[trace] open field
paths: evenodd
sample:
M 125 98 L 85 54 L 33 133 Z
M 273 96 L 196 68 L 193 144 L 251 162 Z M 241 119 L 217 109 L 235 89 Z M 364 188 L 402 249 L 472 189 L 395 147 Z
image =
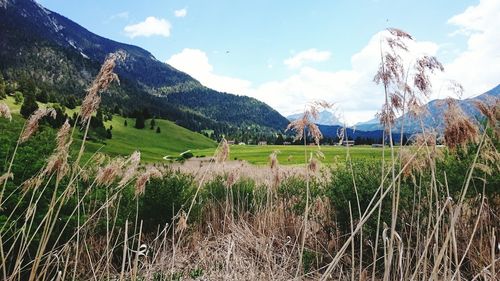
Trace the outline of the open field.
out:
M 138 149 L 141 152 L 142 160 L 146 162 L 153 162 L 164 161 L 163 157 L 167 155 L 178 156 L 180 153 L 190 149 L 215 149 L 216 143 L 203 135 L 189 130 L 179 126 L 172 122 L 167 120 L 155 119 L 156 125 L 160 127 L 162 133 L 156 133 L 156 126 L 154 130 L 149 129 L 150 120 L 145 120 L 146 128 L 142 129 L 134 129 L 135 119 L 122 117 L 117 115 L 113 115 L 113 120 L 104 122 L 106 128 L 112 127 L 112 139 L 108 139 L 103 142 L 96 142 L 90 141 L 86 143 L 85 160 L 97 151 L 114 156 L 120 155 L 124 156 L 129 155 Z M 14 98 L 10 96 L 1 101 L 8 105 L 14 115 L 19 115 L 21 104 L 14 104 Z M 66 109 L 66 114 L 71 117 L 74 113 L 79 111 L 79 106 L 74 109 Z M 74 135 L 75 140 L 74 145 L 78 147 L 81 143 L 81 138 L 78 133 Z M 44 108 L 50 105 L 37 102 L 40 108 Z M 127 121 L 128 125 L 124 126 L 125 118 Z
M 269 145 L 265 146 L 245 145 L 232 145 L 230 148 L 230 160 L 244 160 L 257 165 L 264 165 L 268 163 L 269 155 L 274 151 L 279 151 L 278 156 L 279 163 L 283 165 L 298 164 L 303 164 L 305 162 L 304 146 L 288 145 Z M 329 163 L 346 160 L 348 153 L 354 161 L 359 160 L 379 160 L 382 156 L 382 149 L 369 146 L 355 146 L 351 147 L 335 146 L 321 146 L 320 150 L 317 146 L 307 146 L 306 153 L 307 157 L 319 150 L 324 154 L 325 158 L 321 161 L 324 163 Z M 211 148 L 209 149 L 198 149 L 192 151 L 195 156 L 213 156 L 215 149 Z
M 161 133 L 157 133 L 149 128 L 150 119 L 146 121 L 146 128 L 142 129 L 137 129 L 133 127 L 135 123 L 134 119 L 114 115 L 112 121 L 105 122 L 106 129 L 112 125 L 112 139 L 105 140 L 104 144 L 92 142 L 87 142 L 87 152 L 94 152 L 98 150 L 101 152 L 112 155 L 129 155 L 136 150 L 141 151 L 141 159 L 146 162 L 153 162 L 164 161 L 163 156 L 170 155 L 177 157 L 181 153 L 187 150 L 204 148 L 207 149 L 215 149 L 216 143 L 212 140 L 200 134 L 181 127 L 170 121 L 166 120 L 156 119 L 156 123 L 161 129 Z M 127 120 L 128 126 L 124 126 L 125 119 Z

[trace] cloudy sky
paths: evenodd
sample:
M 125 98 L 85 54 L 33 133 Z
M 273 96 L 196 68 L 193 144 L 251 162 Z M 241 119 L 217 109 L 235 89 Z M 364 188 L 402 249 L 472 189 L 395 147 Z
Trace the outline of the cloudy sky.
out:
M 380 39 L 386 27 L 398 27 L 415 36 L 415 43 L 411 46 L 414 56 L 421 54 L 436 55 L 443 63 L 447 72 L 434 79 L 434 99 L 448 96 L 447 85 L 449 79 L 459 81 L 465 88 L 464 97 L 474 96 L 500 84 L 500 0 L 423 0 L 419 1 L 399 0 L 319 0 L 315 1 L 263 0 L 242 1 L 226 0 L 152 0 L 148 1 L 106 0 L 69 1 L 65 0 L 38 0 L 41 4 L 70 18 L 93 32 L 111 39 L 140 46 L 153 53 L 155 57 L 189 74 L 207 86 L 222 91 L 254 97 L 267 103 L 284 115 L 299 112 L 308 101 L 322 99 L 335 103 L 338 115 L 350 124 L 371 119 L 383 102 L 382 88 L 372 82 L 379 60 Z

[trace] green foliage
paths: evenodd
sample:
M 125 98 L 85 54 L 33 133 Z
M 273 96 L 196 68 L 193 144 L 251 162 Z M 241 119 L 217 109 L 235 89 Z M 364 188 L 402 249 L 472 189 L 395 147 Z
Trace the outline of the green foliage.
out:
M 201 202 L 205 202 L 204 205 L 209 204 L 220 213 L 223 214 L 226 208 L 226 204 L 230 204 L 232 206 L 233 214 L 236 217 L 250 213 L 252 213 L 258 206 L 255 204 L 260 201 L 254 200 L 254 192 L 258 189 L 254 181 L 248 178 L 242 178 L 228 186 L 228 179 L 229 175 L 218 176 L 206 183 L 203 189 L 203 193 L 201 195 Z
M 153 130 L 156 124 L 155 119 L 156 118 L 152 118 L 150 122 L 150 129 Z
M 5 81 L 2 74 L 0 72 L 0 99 L 2 99 L 6 98 L 7 93 L 6 90 L 6 86 Z
M 46 90 L 43 90 L 39 91 L 36 95 L 36 100 L 42 103 L 47 103 L 49 101 L 49 97 L 47 92 Z
M 26 94 L 24 98 L 24 101 L 21 107 L 20 112 L 23 117 L 27 118 L 34 112 L 38 109 L 38 105 L 35 98 L 34 94 Z
M 202 277 L 203 275 L 203 269 L 199 268 L 198 268 L 191 270 L 189 274 L 190 277 L 196 280 L 198 278 Z
M 163 226 L 167 223 L 171 223 L 174 216 L 182 209 L 188 208 L 195 191 L 195 187 L 193 177 L 190 175 L 169 171 L 160 179 L 153 179 L 146 187 L 145 194 L 140 199 L 139 218 L 145 221 L 144 222 L 143 228 L 148 231 L 155 231 L 158 225 Z
M 159 126 L 158 126 L 156 130 L 157 135 L 158 134 L 161 133 L 161 130 Z
M 13 95 L 15 102 L 15 104 L 22 104 L 24 100 L 24 97 L 22 93 L 18 91 L 16 91 L 16 93 L 15 91 Z
M 135 123 L 134 127 L 137 129 L 141 129 L 145 128 L 145 118 L 143 114 L 139 113 L 136 117 Z

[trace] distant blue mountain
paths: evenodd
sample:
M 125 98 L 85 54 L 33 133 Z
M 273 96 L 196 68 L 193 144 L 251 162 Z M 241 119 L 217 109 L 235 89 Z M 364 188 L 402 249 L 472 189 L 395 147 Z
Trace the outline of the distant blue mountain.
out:
M 315 123 L 323 125 L 342 125 L 342 124 L 335 114 L 327 110 L 324 110 L 319 113 L 319 117 L 315 122 Z M 293 114 L 286 117 L 289 121 L 294 121 L 302 117 L 302 113 L 296 113 L 298 114 Z
M 422 120 L 425 128 L 433 128 L 440 132 L 442 132 L 444 128 L 444 114 L 446 111 L 447 107 L 444 99 L 438 99 L 429 102 L 425 107 L 427 113 L 423 116 Z M 459 106 L 471 119 L 478 119 L 482 117 L 482 115 L 476 107 L 475 103 L 479 101 L 487 103 L 493 102 L 500 97 L 500 84 L 487 92 L 475 97 L 462 100 L 457 100 Z M 421 131 L 420 120 L 408 114 L 405 114 L 405 133 L 413 133 Z M 377 119 L 372 119 L 370 121 L 359 123 L 354 126 L 357 130 L 366 131 L 372 131 L 381 130 L 384 128 Z M 396 119 L 395 128 L 400 128 L 403 117 Z

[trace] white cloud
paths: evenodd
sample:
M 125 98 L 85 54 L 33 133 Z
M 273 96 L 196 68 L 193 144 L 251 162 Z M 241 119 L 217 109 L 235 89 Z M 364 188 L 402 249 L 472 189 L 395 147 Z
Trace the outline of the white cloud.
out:
M 383 88 L 372 81 L 380 62 L 380 36 L 384 33 L 376 33 L 369 41 L 365 47 L 351 57 L 351 68 L 338 71 L 323 71 L 303 65 L 308 62 L 326 60 L 330 54 L 321 56 L 303 55 L 303 51 L 287 60 L 287 65 L 297 70 L 294 74 L 282 80 L 269 81 L 259 85 L 252 85 L 249 81 L 215 74 L 204 51 L 187 49 L 182 52 L 182 60 L 174 55 L 168 62 L 190 74 L 207 86 L 233 93 L 249 95 L 267 103 L 284 115 L 295 113 L 303 109 L 303 105 L 309 101 L 319 99 L 335 102 L 345 122 L 350 124 L 371 119 L 384 102 Z M 500 25 L 500 0 L 482 0 L 478 5 L 470 7 L 463 12 L 451 18 L 448 22 L 458 28 L 457 34 L 467 36 L 467 49 L 453 54 L 449 62 L 444 65 L 445 73 L 433 78 L 434 92 L 431 98 L 443 98 L 446 94 L 445 78 L 456 80 L 464 85 L 466 92 L 464 97 L 480 94 L 496 86 L 500 81 Z M 432 42 L 415 41 L 409 44 L 412 56 L 404 56 L 404 60 L 413 59 L 422 54 L 436 55 L 442 46 Z M 318 53 L 317 49 L 312 49 L 311 53 Z
M 364 48 L 352 56 L 350 69 L 335 71 L 323 71 L 310 67 L 301 67 L 297 73 L 283 80 L 268 82 L 246 92 L 250 95 L 264 101 L 284 115 L 299 112 L 307 102 L 320 99 L 335 103 L 344 122 L 350 124 L 371 119 L 380 108 L 384 101 L 383 88 L 374 83 L 373 79 L 380 61 L 380 36 L 384 33 L 376 33 Z M 431 42 L 416 42 L 408 44 L 413 54 L 425 54 L 434 55 L 438 49 L 438 45 Z
M 467 39 L 467 48 L 456 56 L 457 57 L 448 64 L 445 65 L 447 76 L 462 83 L 465 89 L 465 97 L 473 96 L 484 92 L 492 88 L 500 83 L 500 13 L 500 1 L 496 0 L 481 0 L 478 5 L 467 8 L 464 12 L 449 19 L 448 23 L 457 26 L 458 30 L 455 34 L 465 35 Z
M 371 119 L 380 108 L 384 101 L 383 88 L 372 81 L 380 61 L 380 37 L 383 33 L 378 33 L 373 36 L 365 47 L 351 58 L 351 69 L 336 71 L 323 71 L 307 66 L 299 68 L 296 73 L 282 80 L 270 81 L 255 86 L 246 80 L 215 74 L 205 52 L 195 49 L 185 49 L 180 53 L 174 55 L 166 62 L 174 67 L 189 74 L 206 86 L 221 91 L 237 94 L 242 94 L 256 98 L 266 103 L 277 110 L 285 116 L 302 110 L 307 102 L 320 99 L 335 103 L 344 122 L 350 124 Z M 408 44 L 413 54 L 425 54 L 434 55 L 438 50 L 438 45 L 431 42 L 416 42 Z
M 186 16 L 187 14 L 187 8 L 182 8 L 184 9 L 176 10 L 174 12 L 175 17 L 179 17 L 181 18 Z
M 322 62 L 327 60 L 331 58 L 331 53 L 327 51 L 319 51 L 316 49 L 312 48 L 298 53 L 295 55 L 285 60 L 284 63 L 286 65 L 290 68 L 299 68 L 305 64 L 311 62 Z
M 187 73 L 199 81 L 204 85 L 208 87 L 219 91 L 237 94 L 245 94 L 251 86 L 251 82 L 241 79 L 215 74 L 212 66 L 209 62 L 207 54 L 201 50 L 185 48 L 180 53 L 172 55 L 167 61 L 167 63 L 180 70 Z
M 149 37 L 155 35 L 169 37 L 170 35 L 171 24 L 167 20 L 163 19 L 159 19 L 151 16 L 152 17 L 147 17 L 144 21 L 139 23 L 127 26 L 124 29 L 125 33 L 131 38 L 142 36 Z

